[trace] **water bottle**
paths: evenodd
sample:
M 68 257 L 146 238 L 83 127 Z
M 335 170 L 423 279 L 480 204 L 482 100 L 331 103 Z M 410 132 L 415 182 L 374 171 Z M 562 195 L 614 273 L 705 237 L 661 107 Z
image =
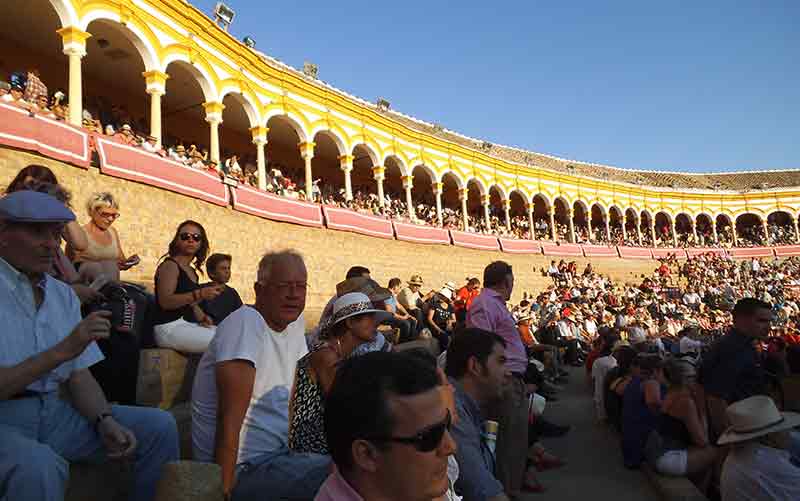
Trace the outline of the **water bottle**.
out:
M 499 426 L 498 422 L 489 420 L 485 424 L 485 441 L 488 447 L 494 456 L 495 453 L 497 438 L 497 434 Z

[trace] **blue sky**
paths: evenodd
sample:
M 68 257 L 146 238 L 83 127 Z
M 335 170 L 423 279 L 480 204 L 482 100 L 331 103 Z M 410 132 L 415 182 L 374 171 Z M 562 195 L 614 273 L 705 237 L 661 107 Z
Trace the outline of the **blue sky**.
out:
M 370 101 L 379 96 L 387 98 L 395 109 L 476 138 L 574 159 L 631 168 L 704 172 L 713 171 L 800 168 L 800 1 L 776 1 L 560 1 L 471 1 L 452 2 L 408 0 L 393 2 L 343 0 L 320 2 L 270 2 L 250 0 L 227 0 L 238 13 L 230 32 L 239 38 L 250 34 L 257 42 L 257 49 L 298 68 L 307 60 L 319 65 L 320 78 L 339 88 Z M 215 0 L 193 0 L 205 12 L 212 10 Z

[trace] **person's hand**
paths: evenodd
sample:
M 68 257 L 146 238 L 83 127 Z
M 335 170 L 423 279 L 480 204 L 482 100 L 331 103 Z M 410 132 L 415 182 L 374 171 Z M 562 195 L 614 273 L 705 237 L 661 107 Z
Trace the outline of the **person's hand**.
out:
M 118 262 L 118 268 L 123 271 L 127 270 L 135 266 L 140 263 L 140 258 L 138 254 L 134 254 L 123 261 Z
M 442 368 L 437 367 L 436 371 L 439 384 L 439 388 L 443 401 L 451 416 L 451 422 L 454 426 L 458 421 L 459 417 L 456 410 L 454 389 Z
M 132 431 L 117 423 L 113 417 L 107 417 L 101 421 L 98 427 L 98 433 L 105 447 L 108 457 L 112 459 L 123 459 L 132 457 L 137 445 L 137 441 Z
M 199 322 L 201 326 L 208 327 L 213 327 L 214 325 L 213 319 L 209 316 L 209 315 L 205 314 L 203 316 L 199 318 Z
M 108 311 L 97 311 L 90 314 L 79 323 L 68 336 L 55 346 L 56 352 L 65 360 L 71 360 L 80 355 L 89 344 L 100 339 L 107 339 L 110 335 L 110 319 L 112 314 Z
M 200 288 L 198 294 L 201 299 L 206 300 L 211 300 L 215 298 L 221 294 L 224 290 L 222 285 L 213 285 Z
M 96 300 L 101 300 L 105 298 L 103 294 L 93 288 L 89 286 L 84 284 L 76 283 L 71 286 L 73 290 L 79 298 L 81 304 L 84 304 L 92 302 Z

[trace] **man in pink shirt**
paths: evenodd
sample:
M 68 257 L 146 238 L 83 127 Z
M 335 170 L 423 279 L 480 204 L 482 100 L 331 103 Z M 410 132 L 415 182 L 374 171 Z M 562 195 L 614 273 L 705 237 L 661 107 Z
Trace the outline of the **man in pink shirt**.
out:
M 325 405 L 325 431 L 330 452 L 336 467 L 320 488 L 314 501 L 359 501 L 379 499 L 387 501 L 431 501 L 442 498 L 448 490 L 448 456 L 455 454 L 456 446 L 450 433 L 452 400 L 452 392 L 448 402 L 439 377 L 432 366 L 414 356 L 401 353 L 374 352 L 350 358 L 339 369 Z
M 526 490 L 523 485 L 525 476 L 528 447 L 528 412 L 526 384 L 523 379 L 528 361 L 525 348 L 514 319 L 506 304 L 510 299 L 513 290 L 514 280 L 512 266 L 502 261 L 491 262 L 485 269 L 483 278 L 484 288 L 480 295 L 475 299 L 467 313 L 467 327 L 481 329 L 498 334 L 506 343 L 505 353 L 506 365 L 512 376 L 505 396 L 495 412 L 499 425 L 496 449 L 497 467 L 497 477 L 503 485 L 506 493 L 515 496 Z

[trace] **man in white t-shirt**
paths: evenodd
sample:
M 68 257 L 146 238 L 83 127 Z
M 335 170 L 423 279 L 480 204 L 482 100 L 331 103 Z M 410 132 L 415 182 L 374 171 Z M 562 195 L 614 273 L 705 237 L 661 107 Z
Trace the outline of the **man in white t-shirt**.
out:
M 302 257 L 294 251 L 266 254 L 259 263 L 257 281 L 254 286 L 256 298 L 254 307 L 245 305 L 231 314 L 218 326 L 216 334 L 200 362 L 194 382 L 192 408 L 192 438 L 195 460 L 213 461 L 221 465 L 224 492 L 234 500 L 279 499 L 312 499 L 328 474 L 330 456 L 289 452 L 288 446 L 288 405 L 297 361 L 308 352 L 305 339 L 303 314 L 307 288 L 307 271 Z

